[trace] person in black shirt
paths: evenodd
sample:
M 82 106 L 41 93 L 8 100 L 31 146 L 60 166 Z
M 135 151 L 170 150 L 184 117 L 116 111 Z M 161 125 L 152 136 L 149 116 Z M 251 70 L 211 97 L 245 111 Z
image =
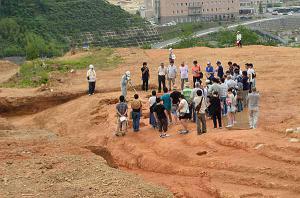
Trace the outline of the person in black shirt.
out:
M 210 109 L 212 116 L 214 127 L 215 128 L 217 128 L 217 119 L 218 121 L 219 126 L 220 130 L 222 128 L 221 111 L 221 102 L 219 97 L 218 92 L 213 92 L 212 97 L 210 99 Z
M 170 96 L 172 103 L 171 112 L 173 116 L 174 123 L 176 124 L 178 122 L 177 111 L 179 103 L 180 102 L 179 99 L 181 95 L 181 94 L 178 90 L 177 92 L 177 88 L 174 84 L 173 88 L 173 92 L 170 95 Z
M 157 105 L 155 106 L 153 112 L 154 110 L 154 114 L 157 124 L 158 124 L 159 132 L 161 132 L 160 137 L 163 138 L 170 136 L 166 134 L 166 133 L 168 129 L 168 125 L 167 112 L 163 104 L 163 101 L 159 98 L 157 98 L 156 101 Z
M 243 71 L 242 74 L 242 78 L 241 83 L 243 84 L 242 99 L 242 103 L 244 108 L 247 108 L 248 104 L 247 103 L 247 98 L 250 88 L 249 79 L 247 75 L 248 75 L 247 72 L 248 71 Z
M 148 83 L 150 75 L 149 73 L 149 69 L 147 65 L 147 62 L 144 62 L 143 65 L 142 69 L 141 67 L 142 75 L 142 79 L 143 83 L 142 86 L 142 90 L 147 91 L 148 91 Z

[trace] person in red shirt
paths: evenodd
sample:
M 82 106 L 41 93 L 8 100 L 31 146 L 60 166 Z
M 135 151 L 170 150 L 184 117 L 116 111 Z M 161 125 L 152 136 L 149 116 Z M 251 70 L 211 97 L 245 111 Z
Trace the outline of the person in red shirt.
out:
M 201 72 L 201 68 L 199 64 L 198 66 L 198 62 L 195 60 L 194 62 L 193 60 L 193 64 L 194 66 L 192 67 L 193 81 L 193 86 L 195 89 L 195 83 L 197 82 L 201 82 L 199 83 L 203 82 L 201 80 L 203 77 L 203 73 Z

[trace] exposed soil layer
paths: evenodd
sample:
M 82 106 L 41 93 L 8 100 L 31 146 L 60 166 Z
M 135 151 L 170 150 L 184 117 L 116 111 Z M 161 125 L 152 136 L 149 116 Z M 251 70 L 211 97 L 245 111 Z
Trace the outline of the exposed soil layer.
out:
M 107 83 L 102 83 L 101 79 L 108 79 L 106 72 L 99 72 L 98 89 L 113 90 L 105 92 L 98 93 L 93 96 L 82 96 L 33 114 L 7 117 L 2 123 L 6 128 L 10 125 L 19 130 L 24 129 L 32 129 L 40 131 L 52 131 L 56 134 L 51 141 L 60 145 L 52 149 L 36 147 L 36 152 L 42 152 L 58 158 L 65 154 L 70 157 L 66 163 L 76 170 L 82 166 L 88 174 L 93 175 L 89 169 L 94 170 L 94 162 L 87 165 L 76 157 L 97 156 L 97 160 L 106 159 L 108 165 L 121 174 L 116 168 L 140 175 L 146 180 L 168 188 L 175 197 L 274 197 L 295 198 L 300 196 L 300 147 L 299 142 L 290 142 L 291 137 L 300 139 L 300 134 L 285 134 L 285 128 L 300 127 L 300 87 L 296 80 L 300 77 L 300 49 L 252 46 L 241 49 L 230 48 L 224 49 L 197 48 L 176 50 L 177 61 L 186 61 L 189 65 L 196 57 L 200 63 L 221 59 L 224 63 L 230 60 L 242 64 L 253 61 L 257 74 L 257 86 L 261 95 L 259 129 L 253 130 L 242 130 L 212 129 L 212 120 L 207 120 L 209 129 L 206 135 L 196 136 L 195 125 L 189 122 L 191 133 L 186 135 L 180 135 L 176 132 L 180 129 L 180 125 L 171 125 L 168 132 L 171 136 L 164 139 L 160 138 L 158 132 L 153 130 L 149 125 L 148 97 L 149 93 L 139 91 L 143 104 L 143 115 L 141 121 L 141 130 L 138 134 L 129 130 L 127 135 L 121 138 L 114 136 L 116 125 L 115 108 L 120 92 L 116 92 L 120 82 L 120 75 L 130 68 L 135 85 L 140 83 L 140 71 L 136 65 L 142 61 L 148 61 L 151 71 L 151 83 L 156 82 L 157 66 L 169 56 L 167 50 L 155 50 L 119 49 L 119 53 L 123 56 L 125 62 L 113 71 Z M 4 90 L 1 94 L 2 98 L 15 96 L 22 97 L 23 90 Z M 2 155 L 16 155 L 11 159 L 23 161 L 26 157 L 13 154 L 7 149 L 1 149 Z M 67 189 L 76 192 L 84 187 L 78 181 Z M 68 186 L 64 181 L 59 180 L 53 189 L 57 189 L 57 193 L 61 193 L 60 186 Z M 75 176 L 56 168 L 56 174 L 61 174 L 68 179 Z M 67 89 L 73 91 L 86 86 L 85 81 Z M 83 196 L 102 195 L 92 191 L 91 194 L 78 194 Z M 244 120 L 247 116 L 247 112 L 237 115 Z M 27 144 L 28 148 L 35 147 L 36 141 Z M 131 90 L 129 94 L 129 101 L 134 94 Z M 70 81 L 79 82 L 78 76 Z M 59 144 L 61 138 L 67 143 Z M 15 149 L 22 147 L 16 143 Z M 58 89 L 63 89 L 65 85 L 61 85 Z M 124 194 L 130 197 L 135 197 L 129 194 Z M 13 166 L 10 170 L 18 169 Z M 24 166 L 23 170 L 30 171 Z M 161 193 L 158 197 L 164 197 Z M 78 179 L 84 181 L 83 177 Z

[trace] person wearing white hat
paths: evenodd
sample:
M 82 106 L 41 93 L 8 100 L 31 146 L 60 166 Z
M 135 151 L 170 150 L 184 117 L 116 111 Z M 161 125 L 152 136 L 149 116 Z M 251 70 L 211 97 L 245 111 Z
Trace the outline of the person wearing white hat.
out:
M 89 65 L 89 70 L 87 72 L 87 79 L 89 84 L 89 88 L 88 92 L 89 96 L 93 95 L 95 91 L 96 77 L 96 73 L 94 69 L 94 66 L 93 65 Z
M 124 75 L 122 76 L 121 81 L 121 91 L 122 95 L 126 98 L 127 94 L 127 85 L 130 80 L 131 80 L 130 77 L 131 76 L 130 71 L 126 71 Z

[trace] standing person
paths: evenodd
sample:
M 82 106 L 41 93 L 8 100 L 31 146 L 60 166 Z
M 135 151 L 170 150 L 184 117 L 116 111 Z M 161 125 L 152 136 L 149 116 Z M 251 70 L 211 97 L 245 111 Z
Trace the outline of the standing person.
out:
M 243 71 L 242 74 L 242 80 L 241 82 L 243 85 L 242 98 L 243 108 L 246 108 L 248 106 L 247 103 L 247 97 L 249 92 L 250 86 L 249 87 L 249 82 L 247 74 L 247 71 Z
M 172 88 L 172 86 L 176 85 L 175 84 L 177 73 L 177 69 L 175 65 L 174 66 L 174 62 L 173 59 L 170 63 L 170 64 L 167 70 L 167 76 L 169 84 L 169 90 L 173 89 Z
M 142 114 L 142 103 L 140 99 L 139 100 L 139 95 L 137 94 L 134 95 L 134 99 L 131 103 L 132 112 L 133 128 L 134 132 L 138 132 L 139 131 L 140 119 L 140 118 Z
M 214 93 L 213 92 L 221 93 L 220 92 L 221 87 L 218 80 L 219 79 L 213 78 L 212 81 L 213 83 L 210 87 L 209 85 L 208 93 L 210 96 Z
M 228 91 L 228 92 L 227 96 L 226 101 L 228 108 L 228 126 L 225 126 L 229 128 L 234 126 L 235 122 L 236 103 L 236 96 L 234 96 L 233 92 L 233 88 L 229 88 Z
M 181 87 L 181 91 L 182 90 L 184 89 L 184 85 L 187 81 L 188 83 L 188 67 L 183 61 L 180 68 Z
M 188 103 L 185 99 L 184 95 L 181 95 L 179 99 L 180 101 L 178 109 L 178 116 L 180 121 L 183 128 L 183 129 L 178 132 L 181 134 L 187 134 L 189 132 L 187 124 L 187 119 L 189 119 L 189 107 Z
M 231 75 L 228 75 L 227 78 L 226 84 L 228 87 L 229 88 L 235 88 L 237 86 L 237 82 L 233 80 Z
M 167 69 L 164 65 L 164 63 L 161 63 L 158 69 L 158 93 L 161 93 L 162 88 L 166 87 L 166 81 Z
M 219 126 L 220 130 L 222 127 L 221 110 L 221 102 L 219 97 L 218 92 L 214 91 L 212 94 L 212 98 L 211 96 L 209 103 L 210 101 L 210 111 L 212 116 L 214 127 L 215 128 L 217 128 L 217 119 L 218 121 Z
M 166 133 L 168 129 L 168 125 L 167 112 L 163 104 L 162 105 L 162 100 L 159 98 L 157 98 L 156 103 L 157 104 L 154 108 L 154 115 L 158 124 L 159 131 L 160 133 L 160 137 L 162 138 L 169 137 L 168 133 L 167 135 Z
M 197 82 L 201 82 L 201 80 L 203 77 L 203 73 L 201 71 L 201 67 L 202 66 L 198 65 L 198 63 L 196 59 L 194 62 L 193 60 L 193 64 L 194 66 L 192 67 L 193 81 L 193 86 L 195 89 L 195 83 Z
M 192 113 L 193 121 L 196 122 L 196 116 L 197 116 L 195 111 L 195 107 L 196 107 L 194 102 L 194 98 L 197 97 L 197 91 L 200 90 L 203 94 L 203 88 L 201 86 L 201 82 L 196 82 L 195 84 L 195 88 L 193 89 L 192 90 L 191 96 L 190 96 L 192 103 Z M 205 94 L 200 95 L 202 96 Z
M 89 65 L 89 70 L 87 72 L 87 78 L 89 86 L 89 88 L 88 92 L 89 96 L 94 95 L 95 90 L 96 78 L 96 71 L 95 73 L 94 67 L 93 65 Z
M 163 102 L 164 107 L 167 112 L 167 113 L 169 120 L 169 124 L 172 124 L 171 108 L 172 104 L 171 106 L 171 100 L 169 92 L 168 94 L 168 89 L 166 86 L 164 89 L 164 93 L 161 97 L 161 99 Z
M 172 48 L 170 48 L 169 51 L 169 60 L 170 64 L 172 61 L 174 64 L 176 57 Z
M 228 88 L 227 84 L 225 83 L 225 79 L 223 78 L 221 78 L 220 92 L 219 96 L 220 94 L 220 99 L 223 107 L 222 110 L 222 115 L 225 116 L 227 115 L 227 105 L 226 101 Z
M 124 75 L 122 76 L 121 81 L 121 90 L 122 94 L 126 99 L 127 93 L 127 84 L 129 83 L 131 79 L 130 78 L 131 74 L 130 76 L 130 71 L 126 71 Z
M 177 92 L 177 87 L 175 84 L 173 87 L 173 91 L 170 95 L 171 101 L 172 103 L 171 112 L 173 116 L 174 125 L 178 123 L 178 119 L 177 112 L 180 100 L 179 99 L 181 95 L 181 94 L 178 90 Z
M 202 133 L 206 133 L 207 131 L 206 126 L 206 122 L 205 113 L 207 106 L 206 107 L 206 102 L 205 98 L 202 93 L 204 93 L 200 90 L 197 90 L 197 95 L 194 99 L 195 108 L 196 116 L 197 131 L 197 135 L 201 135 Z
M 252 94 L 251 92 L 248 96 L 248 103 L 249 117 L 249 121 L 250 129 L 254 129 L 257 128 L 257 124 L 259 112 L 259 103 L 260 97 L 259 93 L 258 93 L 256 88 L 254 87 L 252 90 Z
M 249 90 L 250 94 L 252 92 L 252 88 L 256 86 L 254 86 L 255 83 L 254 82 L 256 74 L 255 76 L 255 70 L 253 68 L 253 64 L 251 63 L 250 62 L 247 66 L 247 73 L 249 80 Z
M 148 91 L 148 84 L 150 75 L 148 65 L 147 67 L 147 62 L 144 62 L 142 68 L 141 67 L 142 77 L 142 82 L 143 80 L 142 86 L 142 90 L 147 91 Z
M 236 93 L 237 108 L 237 112 L 242 112 L 243 110 L 243 99 L 242 101 L 243 97 L 243 86 L 238 86 Z
M 217 61 L 216 65 L 217 63 L 217 66 L 216 71 L 217 75 L 220 79 L 223 78 L 224 74 L 224 70 L 221 62 L 219 61 Z
M 214 71 L 213 67 L 210 62 L 207 63 L 206 72 L 206 78 L 211 81 L 214 77 Z
M 230 74 L 231 75 L 235 74 L 234 73 L 233 63 L 230 61 L 228 63 L 228 70 Z
M 190 86 L 189 82 L 186 82 L 185 85 L 185 87 L 182 92 L 189 106 L 189 110 L 188 119 L 191 119 L 192 117 L 192 99 L 191 101 L 192 89 L 191 90 Z
M 115 135 L 118 136 L 124 136 L 126 134 L 127 130 L 127 118 L 128 106 L 125 102 L 125 98 L 124 96 L 120 96 L 119 98 L 119 102 L 116 106 L 117 118 L 117 129 Z
M 243 48 L 242 47 L 242 36 L 240 32 L 241 31 L 237 31 L 236 37 L 236 41 L 237 47 Z
M 156 105 L 156 98 L 157 100 L 156 92 L 154 89 L 152 92 L 152 95 L 149 99 L 150 114 L 149 119 L 150 125 L 155 129 L 157 126 L 156 120 L 153 111 L 154 113 L 154 109 Z

